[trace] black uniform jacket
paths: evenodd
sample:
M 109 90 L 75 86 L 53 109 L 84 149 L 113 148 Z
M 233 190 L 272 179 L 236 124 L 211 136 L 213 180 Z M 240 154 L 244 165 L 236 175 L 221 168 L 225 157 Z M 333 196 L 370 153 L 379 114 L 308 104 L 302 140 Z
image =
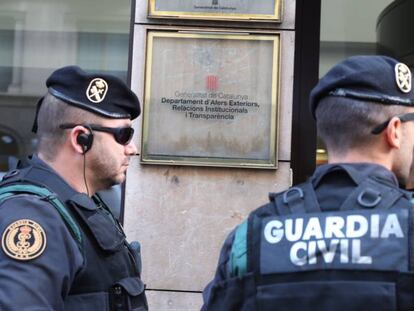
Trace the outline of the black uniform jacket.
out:
M 2 200 L 0 204 L 0 233 L 3 241 L 0 250 L 0 310 L 122 310 L 147 310 L 143 284 L 140 279 L 140 273 L 138 265 L 139 257 L 126 241 L 122 228 L 102 201 L 77 192 L 72 188 L 50 167 L 34 155 L 23 167 L 5 175 L 2 184 L 28 183 L 45 186 L 54 193 L 64 205 L 80 231 L 82 240 L 78 242 L 70 228 L 71 224 L 64 220 L 61 213 L 46 198 L 28 194 L 19 194 Z
M 348 196 L 358 185 L 358 184 L 368 176 L 375 177 L 393 186 L 398 187 L 398 182 L 394 174 L 383 166 L 367 163 L 353 163 L 351 164 L 344 163 L 340 164 L 327 164 L 318 167 L 311 178 L 312 185 L 315 190 L 317 200 L 320 206 L 321 210 L 326 211 L 337 209 Z M 236 230 L 235 228 L 228 236 L 225 241 L 220 254 L 218 265 L 214 278 L 206 287 L 203 292 L 204 305 L 202 310 L 208 310 L 208 302 L 210 298 L 211 290 L 214 286 L 224 280 L 228 279 L 230 276 L 229 266 L 230 256 Z

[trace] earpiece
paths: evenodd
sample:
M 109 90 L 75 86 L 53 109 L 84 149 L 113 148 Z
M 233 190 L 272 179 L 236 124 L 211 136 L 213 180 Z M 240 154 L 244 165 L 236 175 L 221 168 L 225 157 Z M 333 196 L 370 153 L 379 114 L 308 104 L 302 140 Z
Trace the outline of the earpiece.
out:
M 82 146 L 84 155 L 87 151 L 89 151 L 92 145 L 93 141 L 93 135 L 92 133 L 88 134 L 86 133 L 82 133 L 77 136 L 77 143 Z

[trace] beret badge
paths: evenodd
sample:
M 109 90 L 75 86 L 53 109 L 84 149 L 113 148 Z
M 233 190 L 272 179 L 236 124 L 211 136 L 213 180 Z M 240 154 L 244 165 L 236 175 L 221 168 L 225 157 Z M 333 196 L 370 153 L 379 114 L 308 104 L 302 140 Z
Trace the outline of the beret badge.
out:
M 397 63 L 395 66 L 395 77 L 397 85 L 401 91 L 405 93 L 409 93 L 411 91 L 412 87 L 412 75 L 410 70 L 408 66 L 402 63 Z
M 86 94 L 87 98 L 92 102 L 95 103 L 99 103 L 103 101 L 107 93 L 108 89 L 108 85 L 107 83 L 104 79 L 100 78 L 94 78 L 90 83 L 87 89 Z

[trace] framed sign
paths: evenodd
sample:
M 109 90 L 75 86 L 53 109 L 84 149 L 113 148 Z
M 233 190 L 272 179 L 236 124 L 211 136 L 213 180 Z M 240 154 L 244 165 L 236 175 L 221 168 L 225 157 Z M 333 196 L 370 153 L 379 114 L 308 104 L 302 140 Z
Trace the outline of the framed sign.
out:
M 279 35 L 250 35 L 190 33 L 151 31 L 147 34 L 147 44 L 142 142 L 141 147 L 141 163 L 156 164 L 272 168 L 277 168 L 277 136 L 280 40 Z
M 224 20 L 245 20 L 264 21 L 268 20 L 281 22 L 281 0 L 149 0 L 149 17 L 158 18 L 178 18 Z

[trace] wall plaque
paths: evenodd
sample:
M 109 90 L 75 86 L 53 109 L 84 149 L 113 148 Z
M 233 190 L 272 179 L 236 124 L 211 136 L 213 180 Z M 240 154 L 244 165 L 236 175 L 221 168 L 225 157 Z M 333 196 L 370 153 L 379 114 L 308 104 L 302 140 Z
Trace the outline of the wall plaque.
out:
M 145 164 L 158 164 L 277 168 L 277 136 L 280 40 L 279 35 L 219 34 L 149 31 L 147 41 L 145 84 L 141 162 Z
M 248 20 L 263 21 L 269 20 L 281 22 L 281 0 L 149 0 L 149 17 L 160 18 L 178 18 L 201 19 L 209 19 Z

